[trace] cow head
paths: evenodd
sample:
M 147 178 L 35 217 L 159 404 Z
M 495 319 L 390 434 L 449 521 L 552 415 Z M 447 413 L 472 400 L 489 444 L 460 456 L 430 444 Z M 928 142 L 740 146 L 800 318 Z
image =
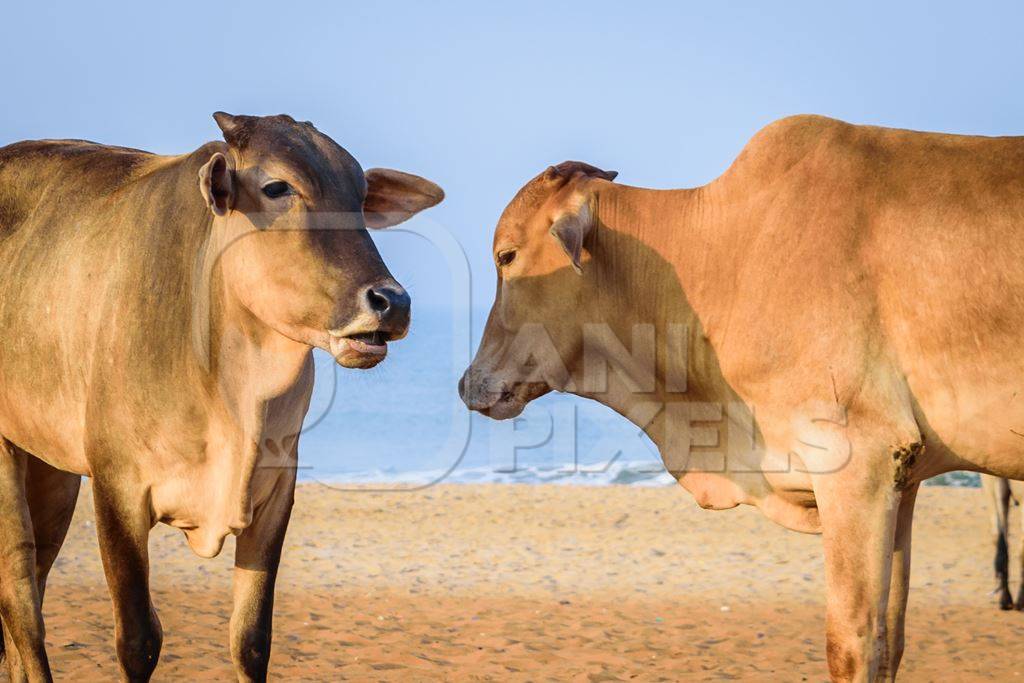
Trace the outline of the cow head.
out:
M 573 391 L 573 380 L 583 355 L 582 318 L 589 303 L 588 246 L 593 240 L 595 190 L 617 176 L 615 172 L 604 171 L 581 162 L 565 162 L 547 169 L 524 186 L 503 212 L 494 235 L 493 255 L 498 275 L 496 296 L 478 352 L 459 384 L 460 394 L 468 407 L 498 420 L 517 416 L 528 402 L 552 390 Z
M 417 176 L 386 169 L 364 170 L 347 151 L 307 122 L 297 122 L 287 115 L 267 117 L 235 116 L 219 112 L 213 115 L 227 142 L 226 150 L 212 152 L 199 172 L 200 191 L 212 213 L 224 286 L 242 307 L 273 330 L 293 340 L 330 351 L 343 367 L 371 368 L 385 357 L 387 342 L 405 336 L 410 318 L 410 298 L 386 268 L 366 228 L 385 228 L 401 222 L 444 199 L 440 187 Z

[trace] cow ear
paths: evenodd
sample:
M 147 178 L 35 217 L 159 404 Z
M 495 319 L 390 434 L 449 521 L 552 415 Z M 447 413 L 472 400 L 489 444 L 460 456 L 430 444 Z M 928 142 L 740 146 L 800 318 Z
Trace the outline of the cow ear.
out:
M 224 154 L 217 152 L 212 155 L 210 159 L 199 171 L 199 182 L 200 190 L 208 207 L 215 216 L 223 216 L 232 208 L 234 200 L 234 175 Z
M 568 257 L 573 268 L 577 274 L 582 274 L 581 258 L 585 239 L 593 227 L 593 220 L 589 202 L 581 201 L 577 209 L 565 213 L 559 216 L 552 224 L 550 232 L 559 243 Z
M 367 192 L 363 207 L 365 220 L 367 227 L 377 229 L 387 228 L 405 221 L 421 211 L 436 205 L 444 199 L 444 192 L 440 187 L 430 181 L 418 176 L 389 169 L 375 168 L 366 171 Z

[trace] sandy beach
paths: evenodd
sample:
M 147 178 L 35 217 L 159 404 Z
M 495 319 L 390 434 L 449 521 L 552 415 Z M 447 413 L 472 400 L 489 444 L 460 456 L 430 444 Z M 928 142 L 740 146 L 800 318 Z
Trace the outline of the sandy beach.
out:
M 825 680 L 823 582 L 820 538 L 784 531 L 748 508 L 722 512 L 702 511 L 682 489 L 505 485 L 448 485 L 415 492 L 338 491 L 315 483 L 299 487 L 278 584 L 272 678 L 280 680 L 573 680 Z M 980 491 L 938 487 L 921 490 L 915 528 L 914 571 L 902 681 L 1024 679 L 1024 614 L 995 609 L 987 512 Z M 226 642 L 233 543 L 214 561 L 194 557 L 177 531 L 160 526 L 151 539 L 153 594 L 166 634 L 156 680 L 231 680 L 232 671 Z M 110 607 L 95 542 L 89 491 L 86 484 L 67 542 L 51 576 L 45 608 L 50 659 L 58 680 L 103 681 L 116 679 Z

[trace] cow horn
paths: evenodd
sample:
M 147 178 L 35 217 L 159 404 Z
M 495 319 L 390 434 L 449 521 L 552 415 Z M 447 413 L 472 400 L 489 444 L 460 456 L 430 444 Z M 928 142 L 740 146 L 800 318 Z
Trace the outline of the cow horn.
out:
M 240 115 L 232 115 L 222 111 L 218 111 L 212 115 L 223 134 L 225 141 L 234 146 L 241 146 L 247 126 L 245 125 L 255 117 Z
M 606 171 L 587 163 L 578 161 L 566 161 L 550 167 L 545 171 L 545 177 L 550 180 L 559 179 L 569 179 L 577 175 L 583 175 L 587 177 L 599 178 L 610 181 L 614 180 L 618 174 L 616 171 Z

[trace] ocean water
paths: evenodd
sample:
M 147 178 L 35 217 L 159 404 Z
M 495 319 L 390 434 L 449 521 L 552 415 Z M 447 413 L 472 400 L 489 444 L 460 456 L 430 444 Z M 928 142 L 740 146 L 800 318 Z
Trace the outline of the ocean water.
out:
M 328 353 L 315 352 L 317 378 L 312 402 L 300 440 L 300 480 L 326 482 L 333 486 L 379 484 L 419 487 L 440 483 L 488 482 L 658 486 L 674 484 L 651 441 L 627 420 L 596 402 L 553 393 L 531 403 L 520 418 L 498 422 L 466 410 L 457 393 L 457 383 L 475 347 L 487 311 L 475 310 L 471 316 L 441 309 L 415 311 L 409 337 L 389 347 L 389 356 L 379 367 L 366 371 L 347 370 L 336 365 Z M 935 483 L 977 487 L 977 476 L 956 472 Z

